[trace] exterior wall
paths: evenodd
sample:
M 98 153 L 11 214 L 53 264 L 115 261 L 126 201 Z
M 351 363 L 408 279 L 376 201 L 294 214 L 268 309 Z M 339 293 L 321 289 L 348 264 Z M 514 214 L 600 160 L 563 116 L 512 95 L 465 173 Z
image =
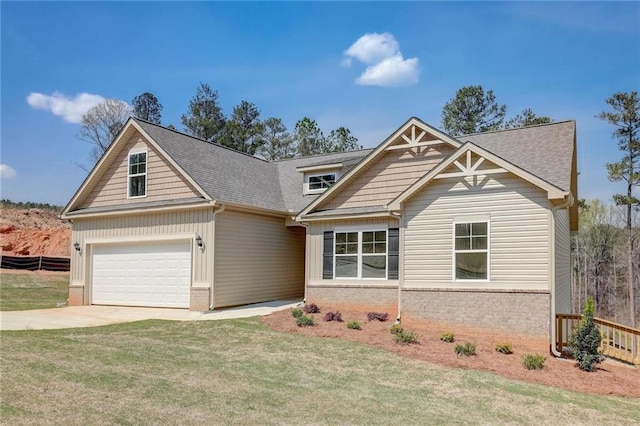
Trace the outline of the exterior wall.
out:
M 192 288 L 205 288 L 208 294 L 213 278 L 213 254 L 214 234 L 214 216 L 212 208 L 203 208 L 168 212 L 130 215 L 123 215 L 92 218 L 77 218 L 73 220 L 72 233 L 72 243 L 78 242 L 83 250 L 79 252 L 73 249 L 71 254 L 70 291 L 70 304 L 90 304 L 91 258 L 93 244 L 109 242 L 126 242 L 135 243 L 136 240 L 167 239 L 177 235 L 192 239 L 197 235 L 201 236 L 206 245 L 203 251 L 194 245 L 192 252 Z
M 510 174 L 499 174 L 465 179 L 450 178 L 434 180 L 426 189 L 407 201 L 404 212 L 404 288 L 504 289 L 549 291 L 550 222 L 549 205 L 545 192 Z M 479 217 L 489 218 L 489 279 L 485 281 L 454 281 L 453 226 L 454 218 Z
M 228 306 L 287 298 L 303 297 L 304 287 L 305 229 L 301 227 L 286 227 L 284 218 L 265 216 L 229 211 L 224 211 L 216 216 L 214 300 L 215 307 Z
M 555 222 L 555 303 L 557 313 L 571 313 L 571 265 L 570 263 L 571 249 L 569 215 L 568 209 L 562 209 L 554 212 Z
M 339 221 L 315 222 L 310 222 L 307 231 L 307 260 L 308 282 L 309 286 L 315 285 L 334 286 L 344 285 L 354 287 L 373 286 L 371 287 L 387 286 L 391 285 L 397 288 L 398 280 L 326 280 L 322 279 L 323 258 L 323 232 L 333 230 L 338 226 L 349 226 L 360 227 L 368 225 L 374 225 L 387 224 L 390 228 L 399 226 L 398 220 L 391 218 L 373 218 L 371 219 L 356 219 L 348 221 L 343 220 Z
M 308 303 L 315 303 L 321 306 L 326 306 L 328 310 L 330 306 L 335 303 L 354 305 L 369 309 L 375 308 L 388 313 L 393 316 L 397 316 L 398 298 L 398 293 L 397 286 L 361 287 L 317 284 L 308 287 L 305 299 Z
M 477 326 L 548 338 L 550 311 L 550 295 L 546 292 L 482 290 L 428 289 L 402 290 L 402 316 L 408 315 L 439 322 L 445 322 L 470 326 Z
M 154 201 L 196 197 L 200 194 L 165 160 L 161 157 L 151 144 L 147 143 L 140 133 L 135 133 L 116 156 L 114 160 L 109 166 L 98 183 L 87 196 L 81 204 L 82 208 L 133 203 L 138 203 L 142 201 Z M 147 178 L 146 197 L 127 199 L 128 184 L 127 180 L 128 172 L 128 153 L 133 148 L 142 148 L 146 146 L 148 150 L 147 159 Z
M 364 171 L 330 200 L 321 207 L 324 209 L 344 208 L 379 205 L 388 203 L 417 180 L 427 173 L 454 150 L 448 145 L 442 144 L 433 146 L 401 150 L 386 151 L 385 155 Z

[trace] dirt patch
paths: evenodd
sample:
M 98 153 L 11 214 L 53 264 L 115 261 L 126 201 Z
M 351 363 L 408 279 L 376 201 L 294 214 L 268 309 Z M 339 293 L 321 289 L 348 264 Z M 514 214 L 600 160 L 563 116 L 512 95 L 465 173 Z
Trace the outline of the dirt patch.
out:
M 57 213 L 51 211 L 39 209 L 25 209 L 3 208 L 0 215 L 0 243 L 3 254 L 11 256 L 36 256 L 69 257 L 71 249 L 71 230 L 70 223 L 59 218 Z
M 640 398 L 640 369 L 608 359 L 600 364 L 597 372 L 589 373 L 580 371 L 572 360 L 558 359 L 549 354 L 549 345 L 546 340 L 476 328 L 454 326 L 410 318 L 403 318 L 402 327 L 416 332 L 418 336 L 418 344 L 402 345 L 395 343 L 389 329 L 393 322 L 393 318 L 386 322 L 368 321 L 366 311 L 352 306 L 336 305 L 323 308 L 320 314 L 312 314 L 316 325 L 312 327 L 297 327 L 290 310 L 282 311 L 263 317 L 263 322 L 272 329 L 309 336 L 338 338 L 359 342 L 389 350 L 403 356 L 426 361 L 443 366 L 488 371 L 506 378 L 562 388 L 597 395 L 613 395 Z M 547 357 L 543 370 L 527 371 L 522 364 L 523 356 L 533 353 L 541 354 Z M 469 341 L 476 346 L 476 356 L 456 356 L 454 352 L 455 344 Z M 326 311 L 341 311 L 345 322 L 324 322 L 323 318 Z M 498 342 L 507 342 L 512 344 L 514 353 L 507 355 L 496 352 L 495 347 Z M 439 338 L 442 332 L 453 332 L 455 336 L 455 343 L 442 342 Z M 361 330 L 348 329 L 346 323 L 355 318 L 362 326 Z

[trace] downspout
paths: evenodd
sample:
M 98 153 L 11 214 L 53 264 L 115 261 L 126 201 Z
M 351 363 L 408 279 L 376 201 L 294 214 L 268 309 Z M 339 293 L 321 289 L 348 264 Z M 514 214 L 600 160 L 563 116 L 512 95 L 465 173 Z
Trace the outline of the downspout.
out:
M 562 353 L 556 349 L 556 304 L 555 306 L 556 290 L 555 248 L 556 245 L 555 240 L 556 236 L 555 231 L 555 212 L 561 209 L 564 209 L 573 204 L 573 199 L 571 195 L 569 195 L 564 202 L 551 208 L 550 214 L 551 222 L 550 230 L 551 234 L 550 245 L 550 265 L 551 287 L 551 298 L 550 321 L 551 336 L 550 349 L 552 354 L 557 357 L 562 357 Z
M 305 228 L 305 252 L 304 271 L 305 269 L 304 276 L 304 293 L 303 297 L 302 306 L 306 305 L 307 293 L 307 289 L 309 278 L 309 270 L 308 266 L 307 261 L 309 257 L 309 245 L 308 232 L 309 224 L 306 222 L 298 222 L 301 226 Z M 295 216 L 291 218 L 295 221 Z
M 221 206 L 213 211 L 214 232 L 213 245 L 213 253 L 211 257 L 211 261 L 213 262 L 212 267 L 212 284 L 210 294 L 210 304 L 209 311 L 214 310 L 214 296 L 215 274 L 215 245 L 216 231 L 215 233 L 216 227 L 216 221 L 215 219 L 217 214 L 222 213 L 225 209 L 225 205 L 221 205 Z
M 397 304 L 397 316 L 396 320 L 393 324 L 401 324 L 402 300 L 402 290 L 404 279 L 404 273 L 403 269 L 404 259 L 404 227 L 403 218 L 404 220 L 403 212 L 398 213 L 392 211 L 391 214 L 399 219 L 399 238 L 398 251 L 399 249 L 398 258 L 398 281 Z

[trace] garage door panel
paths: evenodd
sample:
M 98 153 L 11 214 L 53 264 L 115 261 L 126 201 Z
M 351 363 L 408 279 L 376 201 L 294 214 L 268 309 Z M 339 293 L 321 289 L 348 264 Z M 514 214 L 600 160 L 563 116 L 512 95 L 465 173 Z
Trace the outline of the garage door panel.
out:
M 107 245 L 94 247 L 92 257 L 93 263 L 92 304 L 189 308 L 189 292 L 191 281 L 191 255 L 189 242 L 158 242 L 151 244 L 121 245 Z

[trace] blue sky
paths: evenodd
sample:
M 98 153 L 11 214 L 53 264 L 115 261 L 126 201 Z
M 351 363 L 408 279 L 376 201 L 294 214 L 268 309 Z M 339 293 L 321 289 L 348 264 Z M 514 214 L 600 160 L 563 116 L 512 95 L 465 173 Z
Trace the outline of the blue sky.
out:
M 442 107 L 462 86 L 479 84 L 493 90 L 499 102 L 507 105 L 508 118 L 528 108 L 558 120 L 576 119 L 578 132 L 579 197 L 610 200 L 612 193 L 624 191 L 623 185 L 609 183 L 604 164 L 621 158 L 611 134 L 613 127 L 593 117 L 606 108 L 605 99 L 619 91 L 627 92 L 640 89 L 640 3 L 386 3 L 189 3 L 1 2 L 1 197 L 19 201 L 37 201 L 65 205 L 87 174 L 75 164 L 87 162 L 91 147 L 78 139 L 78 118 L 94 98 L 116 98 L 130 103 L 134 96 L 149 90 L 164 106 L 162 122 L 182 129 L 180 118 L 201 81 L 217 90 L 225 114 L 244 99 L 256 104 L 264 117 L 281 117 L 290 130 L 303 115 L 315 119 L 326 133 L 339 126 L 347 126 L 365 147 L 374 147 L 412 115 L 440 128 Z M 40 101 L 29 104 L 26 99 L 34 92 Z

